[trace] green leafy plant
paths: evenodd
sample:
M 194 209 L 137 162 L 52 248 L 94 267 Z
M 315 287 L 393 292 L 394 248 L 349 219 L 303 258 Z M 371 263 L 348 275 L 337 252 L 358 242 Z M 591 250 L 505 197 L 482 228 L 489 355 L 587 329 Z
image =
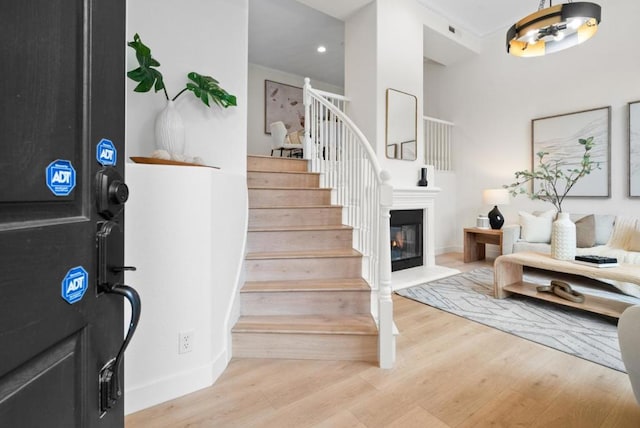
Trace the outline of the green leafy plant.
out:
M 579 139 L 579 144 L 583 146 L 584 152 L 578 166 L 568 168 L 569 162 L 562 160 L 548 160 L 544 158 L 550 153 L 542 151 L 537 153 L 538 163 L 537 168 L 533 171 L 525 170 L 515 172 L 516 182 L 504 186 L 514 197 L 521 194 L 527 194 L 532 199 L 538 199 L 552 203 L 558 212 L 562 212 L 562 203 L 569 192 L 579 179 L 591 173 L 593 169 L 600 169 L 599 163 L 591 160 L 591 151 L 594 147 L 593 136 L 586 139 Z M 528 191 L 522 186 L 530 181 L 534 190 L 533 182 L 538 182 L 540 186 L 537 190 Z
M 139 67 L 126 73 L 128 77 L 138 83 L 134 90 L 137 92 L 147 92 L 154 88 L 155 92 L 162 90 L 167 100 L 170 99 L 165 86 L 162 73 L 156 68 L 161 65 L 157 60 L 152 57 L 150 48 L 144 44 L 138 34 L 135 34 L 133 40 L 126 44 L 135 50 L 137 60 Z M 195 72 L 190 72 L 186 75 L 190 81 L 185 84 L 187 85 L 170 100 L 174 101 L 186 91 L 190 91 L 207 106 L 210 106 L 210 100 L 222 107 L 237 106 L 236 96 L 230 94 L 220 87 L 218 81 L 212 77 L 199 74 Z

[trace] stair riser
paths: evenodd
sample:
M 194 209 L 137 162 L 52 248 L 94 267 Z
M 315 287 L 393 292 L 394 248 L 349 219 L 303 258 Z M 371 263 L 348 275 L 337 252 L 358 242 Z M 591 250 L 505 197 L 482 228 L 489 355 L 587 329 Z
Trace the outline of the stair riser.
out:
M 327 205 L 331 203 L 331 189 L 249 189 L 249 207 L 294 206 Z
M 298 291 L 296 292 L 261 292 L 241 293 L 241 315 L 255 316 L 260 315 L 314 315 L 318 314 L 327 315 L 341 315 L 364 314 L 370 313 L 370 291 Z
M 246 281 L 253 281 L 292 280 L 311 279 L 346 278 L 355 278 L 360 277 L 362 272 L 361 263 L 362 257 L 352 257 L 336 258 L 331 257 L 327 258 L 293 259 L 245 260 L 246 274 Z
M 352 248 L 352 230 L 348 229 L 344 230 L 277 231 L 262 231 L 248 232 L 247 245 L 247 252 L 268 252 L 276 250 L 296 251 L 309 250 L 319 250 L 342 249 Z
M 302 226 L 325 225 L 342 225 L 342 207 L 327 207 L 325 208 L 301 208 L 279 209 L 258 208 L 249 210 L 249 219 L 248 223 L 250 228 L 286 226 Z
M 247 175 L 247 185 L 250 187 L 294 187 L 319 188 L 319 175 L 315 174 L 295 174 L 271 172 L 253 172 L 249 171 Z
M 278 333 L 233 333 L 233 356 L 237 358 L 267 358 L 290 359 L 303 359 L 365 361 L 377 362 L 377 336 L 359 335 L 326 335 L 320 334 L 314 335 Z
M 308 169 L 306 160 L 277 158 L 277 157 L 270 158 L 264 157 L 253 157 L 249 156 L 247 159 L 247 171 L 276 171 L 278 172 L 287 171 L 306 172 Z

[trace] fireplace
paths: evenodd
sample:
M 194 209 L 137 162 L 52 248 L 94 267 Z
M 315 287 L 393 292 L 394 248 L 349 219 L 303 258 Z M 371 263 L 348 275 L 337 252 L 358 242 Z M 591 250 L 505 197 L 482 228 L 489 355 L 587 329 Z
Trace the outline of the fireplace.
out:
M 392 272 L 424 265 L 423 250 L 423 220 L 424 214 L 422 209 L 415 209 L 411 210 L 391 210 L 390 227 L 391 253 Z

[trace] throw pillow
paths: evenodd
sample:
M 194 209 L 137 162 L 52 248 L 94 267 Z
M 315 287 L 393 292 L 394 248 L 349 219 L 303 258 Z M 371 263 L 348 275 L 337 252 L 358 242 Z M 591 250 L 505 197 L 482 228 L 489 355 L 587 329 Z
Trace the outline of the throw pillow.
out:
M 521 229 L 521 238 L 527 242 L 538 243 L 549 243 L 551 238 L 552 228 L 552 222 L 555 215 L 555 210 L 550 210 L 537 215 L 532 214 L 522 211 L 519 212 L 519 217 Z
M 596 236 L 595 243 L 597 245 L 604 245 L 608 243 L 612 235 L 616 216 L 614 215 L 610 215 L 594 214 L 595 222 L 595 232 Z
M 579 219 L 575 222 L 576 230 L 576 242 L 578 248 L 582 248 L 593 247 L 596 241 L 595 220 L 594 215 L 589 215 Z
M 625 249 L 628 251 L 639 252 L 640 252 L 640 230 L 635 230 L 631 235 L 629 238 Z

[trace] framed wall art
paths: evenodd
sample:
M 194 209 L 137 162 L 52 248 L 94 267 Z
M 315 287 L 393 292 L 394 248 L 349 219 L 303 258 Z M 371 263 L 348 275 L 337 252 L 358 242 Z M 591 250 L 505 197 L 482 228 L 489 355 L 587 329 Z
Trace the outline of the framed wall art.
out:
M 564 162 L 567 168 L 579 168 L 584 152 L 583 146 L 579 144 L 579 139 L 585 139 L 593 136 L 594 147 L 591 151 L 591 160 L 598 163 L 599 168 L 594 168 L 590 174 L 581 178 L 568 193 L 566 197 L 610 197 L 610 175 L 611 171 L 610 154 L 610 129 L 611 107 L 606 107 L 540 118 L 532 120 L 532 170 L 538 169 L 538 152 L 549 152 L 545 157 L 546 161 L 558 160 Z M 539 184 L 534 182 L 534 191 L 538 190 Z
M 277 121 L 281 121 L 284 123 L 288 133 L 298 131 L 304 128 L 304 116 L 303 89 L 299 87 L 267 80 L 265 80 L 265 133 L 270 135 L 270 124 Z
M 640 197 L 640 101 L 636 101 L 628 103 L 629 123 L 628 133 L 629 149 L 629 197 Z

